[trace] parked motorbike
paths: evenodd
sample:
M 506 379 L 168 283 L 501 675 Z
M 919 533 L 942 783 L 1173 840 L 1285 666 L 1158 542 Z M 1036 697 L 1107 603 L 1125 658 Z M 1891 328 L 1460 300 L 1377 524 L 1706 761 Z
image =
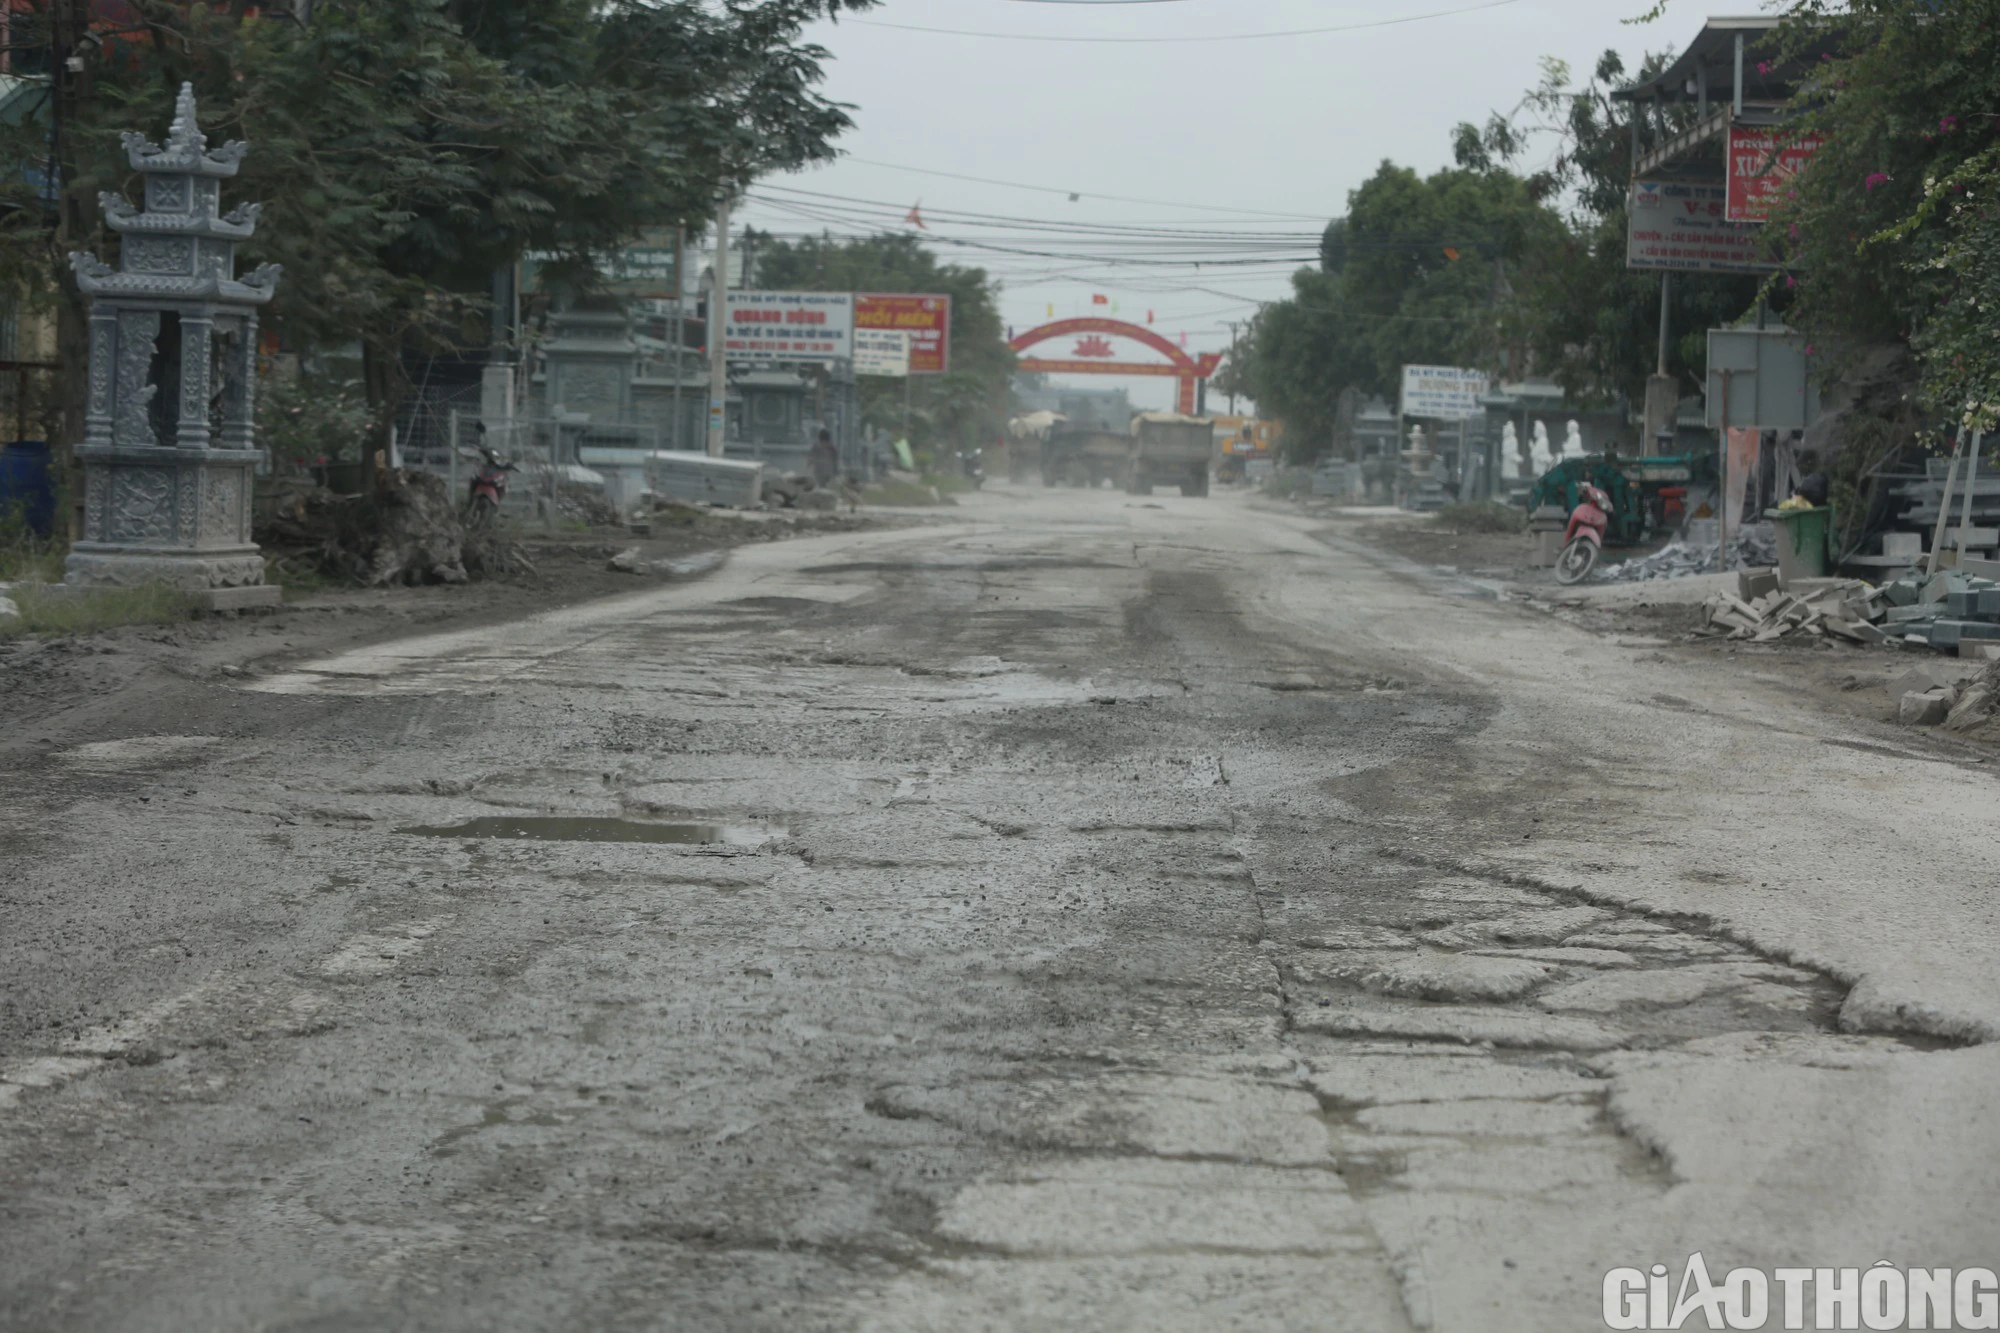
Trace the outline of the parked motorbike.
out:
M 1590 574 L 1599 559 L 1609 522 L 1612 503 L 1607 493 L 1594 484 L 1582 483 L 1579 490 L 1580 500 L 1570 516 L 1565 535 L 1565 544 L 1556 562 L 1555 573 L 1558 584 L 1569 585 L 1580 582 Z
M 958 459 L 962 474 L 972 482 L 974 489 L 979 489 L 983 484 L 984 476 L 981 450 L 976 449 L 968 449 L 959 451 Z
M 508 473 L 518 469 L 514 463 L 502 459 L 491 449 L 482 445 L 479 450 L 484 460 L 471 479 L 464 521 L 469 529 L 482 530 L 489 528 L 496 522 L 505 497 Z

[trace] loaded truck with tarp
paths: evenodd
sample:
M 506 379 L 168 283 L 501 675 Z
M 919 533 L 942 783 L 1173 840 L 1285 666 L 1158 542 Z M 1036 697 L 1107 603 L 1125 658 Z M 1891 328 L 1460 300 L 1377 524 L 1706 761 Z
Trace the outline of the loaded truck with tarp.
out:
M 1166 412 L 1144 412 L 1133 415 L 1125 480 L 1129 493 L 1147 496 L 1157 484 L 1177 484 L 1184 496 L 1208 495 L 1211 463 L 1215 450 L 1213 419 Z

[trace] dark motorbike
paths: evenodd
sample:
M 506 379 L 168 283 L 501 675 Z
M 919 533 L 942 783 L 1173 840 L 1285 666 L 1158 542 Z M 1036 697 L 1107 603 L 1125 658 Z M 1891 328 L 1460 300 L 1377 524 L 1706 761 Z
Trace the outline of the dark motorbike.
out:
M 471 480 L 465 515 L 466 526 L 473 530 L 485 530 L 496 522 L 505 497 L 508 473 L 518 469 L 514 463 L 502 459 L 491 449 L 482 444 L 480 451 L 483 461 Z
M 962 449 L 958 455 L 958 463 L 963 476 L 970 480 L 975 490 L 983 485 L 984 476 L 982 450 L 976 449 Z

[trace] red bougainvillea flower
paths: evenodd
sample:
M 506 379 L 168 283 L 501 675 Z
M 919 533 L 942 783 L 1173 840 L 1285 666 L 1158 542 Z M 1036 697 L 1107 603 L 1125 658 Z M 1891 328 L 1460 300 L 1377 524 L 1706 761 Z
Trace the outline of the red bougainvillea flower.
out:
M 1769 76 L 1773 67 L 1770 61 L 1759 61 L 1756 66 L 1757 73 L 1761 76 Z
M 1867 175 L 1864 180 L 1865 189 L 1871 192 L 1878 187 L 1889 182 L 1891 178 L 1887 173 L 1875 172 Z
M 1955 130 L 1959 122 L 1959 118 L 1954 115 L 1945 115 L 1939 122 L 1939 131 L 1943 133 L 1949 133 Z

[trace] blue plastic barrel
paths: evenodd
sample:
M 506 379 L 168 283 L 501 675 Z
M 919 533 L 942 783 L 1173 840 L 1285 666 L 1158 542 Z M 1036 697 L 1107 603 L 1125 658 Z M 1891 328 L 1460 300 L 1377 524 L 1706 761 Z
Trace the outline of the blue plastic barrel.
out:
M 47 537 L 52 530 L 55 511 L 55 501 L 50 448 L 46 441 L 20 439 L 0 447 L 0 521 L 12 519 L 17 512 L 36 536 Z

